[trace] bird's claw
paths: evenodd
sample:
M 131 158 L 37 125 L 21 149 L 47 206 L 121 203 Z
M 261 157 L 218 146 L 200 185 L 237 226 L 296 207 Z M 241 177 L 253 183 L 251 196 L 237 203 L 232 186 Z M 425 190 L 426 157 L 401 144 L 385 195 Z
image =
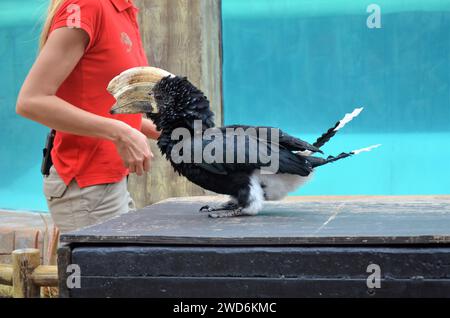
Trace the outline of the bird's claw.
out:
M 242 210 L 241 208 L 240 208 L 220 213 L 212 213 L 208 214 L 209 217 L 214 218 L 220 218 L 235 217 L 245 215 Z
M 199 210 L 199 212 L 211 212 L 214 210 L 208 205 L 204 205 L 206 206 L 202 206 Z
M 229 201 L 217 207 L 211 207 L 208 205 L 202 206 L 199 210 L 199 212 L 210 212 L 209 217 L 214 218 L 219 218 L 226 217 L 243 215 L 242 212 L 242 208 L 239 207 L 235 202 L 231 201 Z M 218 213 L 212 213 L 214 212 L 220 212 Z

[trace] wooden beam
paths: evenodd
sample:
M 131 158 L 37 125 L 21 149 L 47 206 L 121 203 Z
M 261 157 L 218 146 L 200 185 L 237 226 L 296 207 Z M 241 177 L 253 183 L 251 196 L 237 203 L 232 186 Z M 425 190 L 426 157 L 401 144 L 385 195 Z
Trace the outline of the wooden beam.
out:
M 12 288 L 13 287 L 0 284 L 0 298 L 11 298 L 12 296 Z
M 31 276 L 33 283 L 38 286 L 43 287 L 57 287 L 58 285 L 58 271 L 57 266 L 43 265 L 39 265 L 33 272 Z
M 13 270 L 12 265 L 4 265 L 0 264 L 0 284 L 11 286 L 12 284 L 12 278 Z
M 203 91 L 209 99 L 215 115 L 216 124 L 222 124 L 222 63 L 221 40 L 221 0 L 136 0 L 135 2 L 140 9 L 140 23 L 141 33 L 150 65 L 165 69 L 176 75 L 187 76 L 191 82 Z M 207 194 L 204 190 L 188 181 L 183 177 L 176 175 L 166 159 L 162 158 L 155 142 L 151 140 L 151 148 L 155 156 L 152 165 L 152 170 L 148 175 L 141 177 L 131 175 L 129 179 L 129 189 L 139 208 L 170 197 L 175 197 Z

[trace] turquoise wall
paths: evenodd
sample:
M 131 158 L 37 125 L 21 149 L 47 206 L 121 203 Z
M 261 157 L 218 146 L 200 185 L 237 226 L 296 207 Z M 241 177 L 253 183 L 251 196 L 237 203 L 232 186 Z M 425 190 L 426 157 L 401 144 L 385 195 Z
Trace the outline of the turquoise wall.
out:
M 448 166 L 450 149 L 450 0 L 429 1 L 293 0 L 223 0 L 224 94 L 224 116 L 226 124 L 242 123 L 275 126 L 311 142 L 354 108 L 364 106 L 364 112 L 323 148 L 328 155 L 381 143 L 382 148 L 318 169 L 313 181 L 294 194 L 328 195 L 342 194 L 450 194 L 450 170 Z M 380 4 L 381 11 L 381 29 L 367 28 L 367 6 L 372 3 Z
M 39 20 L 45 12 L 47 1 L 41 0 L 28 0 L 24 1 L 0 0 L 0 7 L 0 134 L 0 208 L 35 210 L 47 210 L 46 204 L 42 192 L 42 178 L 40 174 L 40 163 L 42 155 L 42 150 L 47 130 L 46 128 L 18 116 L 15 112 L 15 107 L 17 96 L 24 79 L 36 57 L 38 40 L 40 28 Z

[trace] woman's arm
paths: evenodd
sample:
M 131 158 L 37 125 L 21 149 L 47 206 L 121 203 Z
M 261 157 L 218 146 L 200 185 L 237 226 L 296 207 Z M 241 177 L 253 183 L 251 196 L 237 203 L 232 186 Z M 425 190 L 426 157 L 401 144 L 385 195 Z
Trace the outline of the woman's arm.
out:
M 82 57 L 90 38 L 85 31 L 79 29 L 61 28 L 51 33 L 47 42 L 33 66 L 24 83 L 18 98 L 16 109 L 18 114 L 57 130 L 83 136 L 102 138 L 113 141 L 130 172 L 135 172 L 140 175 L 149 170 L 152 154 L 147 143 L 147 138 L 139 131 L 120 121 L 96 115 L 85 111 L 59 98 L 55 94 L 62 83 L 70 74 Z
M 149 138 L 156 140 L 158 139 L 161 133 L 159 132 L 154 124 L 151 120 L 144 118 L 143 117 L 141 132 Z

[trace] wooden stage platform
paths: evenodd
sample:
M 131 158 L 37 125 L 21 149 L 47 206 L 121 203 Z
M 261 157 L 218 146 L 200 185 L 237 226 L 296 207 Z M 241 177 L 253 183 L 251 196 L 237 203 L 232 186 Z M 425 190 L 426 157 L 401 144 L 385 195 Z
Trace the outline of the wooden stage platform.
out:
M 223 201 L 223 197 L 197 197 L 170 199 L 91 227 L 63 235 L 60 240 L 65 244 L 59 249 L 60 292 L 63 297 L 450 297 L 450 196 L 410 196 L 394 197 L 357 196 L 353 197 L 295 197 L 279 202 L 267 202 L 259 216 L 222 219 L 212 219 L 197 210 L 204 204 L 216 205 Z M 81 288 L 69 289 L 64 285 L 68 274 L 64 270 L 70 264 L 77 264 L 81 271 Z

